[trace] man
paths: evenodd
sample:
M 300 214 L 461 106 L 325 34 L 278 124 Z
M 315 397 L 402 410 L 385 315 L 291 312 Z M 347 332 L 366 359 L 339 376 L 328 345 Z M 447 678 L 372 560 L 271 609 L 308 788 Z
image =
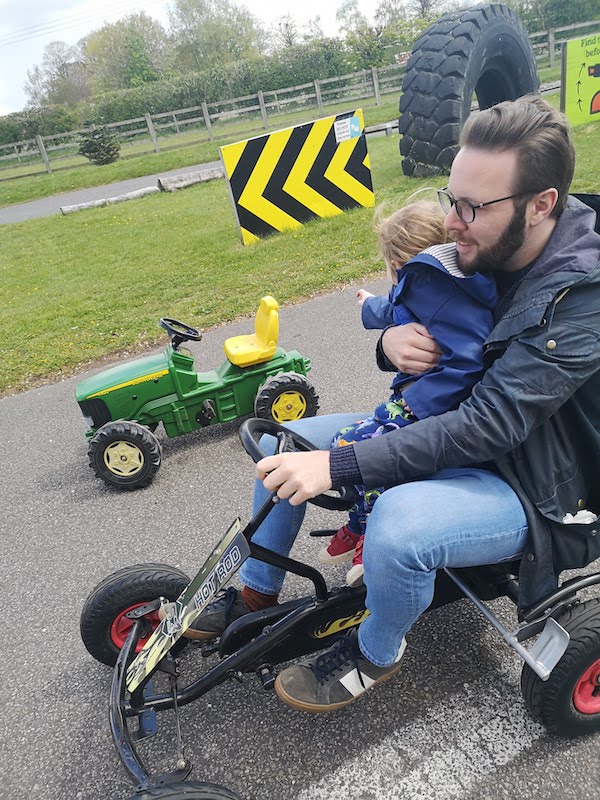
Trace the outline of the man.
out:
M 568 195 L 574 167 L 574 151 L 566 119 L 537 96 L 500 104 L 468 119 L 446 189 L 440 193 L 448 230 L 454 234 L 461 270 L 494 272 L 500 296 L 493 329 L 484 347 L 486 372 L 469 399 L 451 412 L 419 421 L 388 435 L 329 451 L 332 433 L 361 415 L 335 415 L 302 420 L 292 426 L 324 450 L 271 456 L 257 463 L 256 504 L 273 488 L 283 500 L 267 518 L 254 540 L 281 553 L 289 552 L 302 520 L 305 500 L 331 488 L 346 485 L 387 486 L 368 519 L 363 557 L 369 614 L 356 633 L 342 638 L 328 650 L 283 671 L 276 680 L 276 693 L 292 707 L 314 713 L 343 707 L 399 670 L 407 632 L 431 603 L 438 568 L 466 567 L 521 558 L 521 609 L 553 590 L 561 569 L 584 565 L 600 554 L 600 537 L 593 525 L 562 525 L 563 516 L 583 508 L 600 513 L 600 262 L 600 227 L 595 211 Z M 252 559 L 242 567 L 243 590 L 218 598 L 193 624 L 199 638 L 215 638 L 234 617 L 276 602 L 284 573 Z M 379 366 L 419 372 L 435 366 L 440 351 L 420 325 L 385 330 L 378 346 Z

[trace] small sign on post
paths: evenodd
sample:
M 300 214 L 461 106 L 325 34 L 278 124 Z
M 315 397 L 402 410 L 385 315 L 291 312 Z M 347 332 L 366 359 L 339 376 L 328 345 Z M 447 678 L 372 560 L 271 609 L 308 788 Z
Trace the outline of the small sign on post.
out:
M 569 40 L 563 44 L 562 55 L 561 100 L 561 109 L 574 126 L 600 120 L 600 32 L 580 39 Z

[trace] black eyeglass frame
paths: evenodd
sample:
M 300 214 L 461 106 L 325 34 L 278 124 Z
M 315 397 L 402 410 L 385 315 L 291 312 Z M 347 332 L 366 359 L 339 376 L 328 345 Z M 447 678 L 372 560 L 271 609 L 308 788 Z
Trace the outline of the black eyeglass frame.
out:
M 448 214 L 452 208 L 455 208 L 458 218 L 465 224 L 471 224 L 475 221 L 477 208 L 478 209 L 507 200 L 534 194 L 531 192 L 522 192 L 483 203 L 473 204 L 466 200 L 453 198 L 447 191 L 448 187 L 444 187 L 446 188 L 437 190 L 438 200 L 444 213 Z M 469 221 L 463 217 L 463 210 L 464 206 L 470 207 L 472 217 Z

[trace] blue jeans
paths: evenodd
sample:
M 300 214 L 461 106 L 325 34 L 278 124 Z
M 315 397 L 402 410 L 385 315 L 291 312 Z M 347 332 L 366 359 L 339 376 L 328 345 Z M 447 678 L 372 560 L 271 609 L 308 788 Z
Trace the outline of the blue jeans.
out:
M 363 558 L 369 615 L 360 625 L 359 642 L 362 653 L 376 665 L 385 666 L 394 662 L 403 638 L 418 618 L 429 606 L 433 597 L 436 570 L 445 567 L 466 567 L 500 562 L 518 557 L 525 549 L 527 534 L 525 513 L 515 493 L 501 478 L 486 470 L 468 467 L 443 470 L 427 478 L 390 488 L 379 497 L 367 522 Z M 306 506 L 291 507 L 287 501 L 281 501 L 271 512 L 255 535 L 253 541 L 284 555 L 289 553 L 302 523 Z M 337 414 L 300 420 L 288 425 L 321 449 L 329 449 L 333 435 L 341 428 L 363 418 L 364 414 Z M 283 571 L 250 558 L 243 566 L 240 575 L 244 585 L 267 594 L 279 594 L 285 575 Z M 255 511 L 268 495 L 261 482 L 257 481 L 254 499 Z M 261 443 L 267 453 L 273 450 L 272 437 L 264 437 Z

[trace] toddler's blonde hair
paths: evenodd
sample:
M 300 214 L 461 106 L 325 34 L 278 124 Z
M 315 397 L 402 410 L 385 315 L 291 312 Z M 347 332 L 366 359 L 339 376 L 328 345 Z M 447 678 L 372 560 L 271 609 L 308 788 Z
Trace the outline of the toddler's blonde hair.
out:
M 407 204 L 394 212 L 388 217 L 383 216 L 382 206 L 376 211 L 374 225 L 378 240 L 381 254 L 386 262 L 388 275 L 394 283 L 397 283 L 396 269 L 400 268 L 410 259 L 429 246 L 448 243 L 451 239 L 443 224 L 445 216 L 439 204 L 430 200 L 419 200 Z

